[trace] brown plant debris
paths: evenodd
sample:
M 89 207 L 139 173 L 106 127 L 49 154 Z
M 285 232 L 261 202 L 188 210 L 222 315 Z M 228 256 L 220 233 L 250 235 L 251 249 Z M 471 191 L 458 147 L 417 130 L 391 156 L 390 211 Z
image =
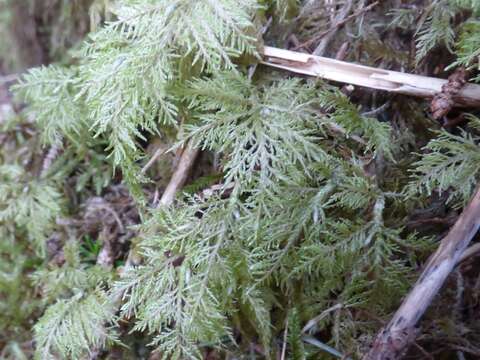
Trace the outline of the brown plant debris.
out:
M 444 117 L 451 111 L 455 104 L 454 98 L 462 89 L 467 83 L 467 79 L 469 74 L 467 70 L 463 67 L 458 67 L 448 78 L 448 82 L 443 85 L 440 93 L 434 96 L 431 102 L 430 108 L 434 119 L 438 120 Z

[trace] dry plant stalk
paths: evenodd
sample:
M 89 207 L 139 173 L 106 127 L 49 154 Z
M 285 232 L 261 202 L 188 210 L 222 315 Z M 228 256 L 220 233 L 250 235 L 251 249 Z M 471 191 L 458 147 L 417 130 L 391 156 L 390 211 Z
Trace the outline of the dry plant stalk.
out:
M 322 39 L 318 45 L 313 52 L 314 55 L 321 56 L 325 53 L 327 47 L 331 40 L 334 36 L 337 28 L 341 26 L 345 20 L 353 5 L 353 0 L 347 0 L 346 2 L 340 10 L 338 14 L 334 18 L 332 27 L 323 34 L 321 34 Z
M 416 325 L 436 295 L 451 272 L 462 258 L 463 254 L 480 227 L 480 186 L 474 196 L 448 233 L 442 240 L 439 247 L 429 260 L 420 277 L 389 323 L 377 336 L 369 353 L 365 355 L 364 360 L 390 360 L 401 358 L 406 352 L 416 336 Z
M 282 49 L 266 46 L 263 50 L 264 57 L 262 64 L 304 75 L 313 76 L 329 80 L 375 89 L 419 97 L 431 98 L 442 92 L 442 87 L 447 84 L 448 80 L 375 68 L 318 56 Z M 468 83 L 459 92 L 453 95 L 453 100 L 457 106 L 475 107 L 480 106 L 480 85 Z
M 199 148 L 194 148 L 189 141 L 185 146 L 181 155 L 179 163 L 172 176 L 157 206 L 157 207 L 166 206 L 173 204 L 176 195 L 187 179 L 191 169 L 193 166 L 199 152 Z M 137 257 L 134 251 L 130 250 L 125 264 L 125 268 L 136 265 L 140 261 Z
M 191 169 L 197 156 L 199 152 L 199 149 L 193 147 L 189 141 L 185 147 L 181 155 L 179 163 L 175 171 L 172 176 L 170 181 L 161 198 L 159 202 L 159 206 L 167 206 L 172 204 L 178 191 L 184 184 L 187 179 Z

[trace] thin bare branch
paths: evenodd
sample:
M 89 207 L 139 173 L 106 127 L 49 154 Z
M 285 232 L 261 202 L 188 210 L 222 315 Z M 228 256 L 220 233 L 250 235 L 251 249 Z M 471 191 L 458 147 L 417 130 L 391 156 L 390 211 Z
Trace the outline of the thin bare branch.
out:
M 173 205 L 176 195 L 187 179 L 191 169 L 199 152 L 199 149 L 193 148 L 189 141 L 185 147 L 181 155 L 179 163 L 172 176 L 168 185 L 156 207 Z M 132 266 L 138 262 L 134 251 L 130 250 L 125 264 L 125 268 Z
M 353 5 L 353 0 L 347 0 L 335 18 L 332 27 L 321 37 L 321 41 L 313 52 L 314 55 L 321 56 L 325 53 L 327 47 L 333 38 L 335 34 L 337 28 L 343 24 Z
M 193 165 L 196 158 L 199 152 L 197 148 L 192 147 L 191 143 L 188 143 L 185 147 L 183 151 L 177 168 L 173 174 L 172 177 L 159 202 L 159 206 L 164 205 L 171 205 L 175 199 L 175 195 L 185 182 L 189 174 L 190 170 Z
M 356 18 L 364 13 L 369 11 L 380 3 L 377 1 L 365 7 L 362 7 L 354 13 L 347 17 L 347 16 L 351 9 L 352 5 L 352 1 L 348 1 L 342 8 L 337 16 L 334 20 L 334 24 L 327 30 L 317 35 L 305 42 L 301 44 L 297 44 L 293 50 L 298 50 L 304 48 L 321 39 L 323 39 L 314 51 L 313 54 L 318 56 L 322 56 L 328 43 L 335 34 L 335 31 L 349 21 Z
M 142 169 L 141 172 L 142 175 L 146 174 L 146 173 L 160 157 L 161 156 L 166 153 L 167 149 L 166 147 L 159 147 L 155 152 L 151 158 L 147 163 Z

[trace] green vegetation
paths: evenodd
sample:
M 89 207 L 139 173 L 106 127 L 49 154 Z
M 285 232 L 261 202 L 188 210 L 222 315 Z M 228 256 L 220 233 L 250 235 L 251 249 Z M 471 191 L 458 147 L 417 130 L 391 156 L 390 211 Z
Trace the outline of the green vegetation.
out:
M 40 42 L 50 63 L 27 70 L 11 88 L 17 103 L 9 113 L 0 109 L 0 358 L 11 359 L 234 359 L 274 359 L 284 353 L 285 359 L 360 358 L 410 287 L 446 226 L 427 226 L 429 219 L 453 216 L 470 199 L 480 174 L 480 120 L 472 114 L 458 113 L 466 119 L 453 128 L 444 128 L 429 115 L 427 101 L 361 89 L 350 89 L 269 69 L 259 63 L 264 43 L 286 48 L 295 34 L 297 46 L 332 27 L 332 13 L 339 12 L 344 1 L 236 0 L 202 0 L 30 1 L 28 10 L 39 27 Z M 350 45 L 345 59 L 379 67 L 446 77 L 449 70 L 462 65 L 472 70 L 472 81 L 478 81 L 480 1 L 440 0 L 413 2 L 383 1 L 368 12 L 356 12 L 373 2 L 356 0 L 350 18 L 335 30 L 326 55 L 332 57 L 345 41 Z M 419 345 L 448 357 L 460 348 L 466 353 L 478 351 L 479 330 L 478 315 L 460 317 L 449 305 L 462 291 L 450 284 L 426 317 Z M 183 190 L 171 206 L 158 206 L 158 200 L 178 162 L 178 155 L 187 144 L 202 150 Z M 7 30 L 15 15 L 11 0 L 0 0 L 0 33 L 15 42 Z M 1 44 L 0 70 L 18 70 L 10 65 L 19 54 L 6 51 Z M 471 287 L 457 305 L 466 313 L 479 291 Z M 166 151 L 151 167 L 144 168 L 158 148 Z M 105 250 L 112 259 L 107 264 L 99 260 Z

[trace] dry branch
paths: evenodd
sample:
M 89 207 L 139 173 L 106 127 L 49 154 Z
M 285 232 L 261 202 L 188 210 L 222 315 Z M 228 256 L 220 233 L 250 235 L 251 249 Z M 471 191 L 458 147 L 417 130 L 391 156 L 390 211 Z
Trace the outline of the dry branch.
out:
M 349 21 L 356 18 L 361 15 L 371 10 L 380 3 L 377 1 L 365 7 L 361 4 L 359 9 L 349 16 L 347 16 L 351 9 L 353 5 L 353 1 L 347 1 L 340 10 L 337 16 L 332 20 L 333 24 L 330 28 L 301 44 L 297 44 L 293 50 L 298 50 L 306 47 L 321 39 L 320 43 L 312 53 L 318 56 L 322 56 L 326 49 L 328 44 L 331 40 L 335 33 L 338 28 L 342 26 Z
M 300 74 L 308 75 L 338 82 L 413 96 L 431 98 L 442 92 L 442 86 L 448 83 L 448 80 L 375 68 L 318 56 L 271 47 L 265 47 L 263 51 L 264 58 L 261 62 L 266 65 Z M 475 107 L 480 106 L 480 85 L 468 83 L 453 97 L 455 104 L 461 106 Z
M 353 0 L 347 0 L 335 18 L 334 18 L 332 27 L 328 30 L 325 34 L 321 35 L 322 40 L 320 42 L 313 52 L 314 55 L 320 56 L 324 55 L 328 45 L 331 41 L 335 35 L 335 31 L 345 20 L 353 5 Z
M 477 232 L 480 226 L 480 186 L 471 200 L 447 235 L 442 240 L 439 247 L 429 260 L 420 277 L 395 314 L 388 325 L 378 334 L 370 351 L 363 360 L 390 360 L 401 358 L 406 352 L 410 344 L 414 341 L 416 334 L 416 325 L 440 289 L 450 273 L 461 259 L 464 252 L 471 240 Z
M 183 151 L 178 165 L 172 177 L 159 202 L 159 205 L 169 205 L 173 203 L 175 196 L 178 191 L 184 184 L 189 174 L 191 168 L 198 154 L 199 150 L 195 148 L 189 143 L 188 143 Z
M 157 206 L 168 206 L 173 204 L 176 195 L 187 179 L 191 169 L 199 152 L 199 149 L 194 148 L 189 141 L 186 145 L 181 155 L 179 163 L 174 172 Z M 125 268 L 135 265 L 138 261 L 134 251 L 130 250 L 126 261 Z
M 151 158 L 147 163 L 141 170 L 141 174 L 143 175 L 147 174 L 146 173 L 161 156 L 166 153 L 168 149 L 166 147 L 162 146 L 161 145 L 155 152 Z

